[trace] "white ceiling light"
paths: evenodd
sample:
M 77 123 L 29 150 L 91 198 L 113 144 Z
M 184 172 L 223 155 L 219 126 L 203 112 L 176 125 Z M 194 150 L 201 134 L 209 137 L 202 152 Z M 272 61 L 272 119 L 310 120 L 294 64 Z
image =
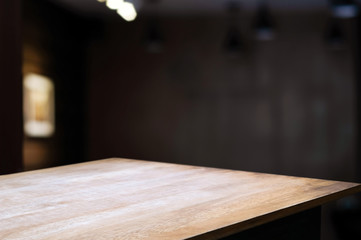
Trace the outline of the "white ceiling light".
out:
M 132 21 L 136 18 L 137 14 L 136 10 L 135 9 L 133 4 L 129 2 L 123 2 L 121 6 L 118 8 L 117 13 L 123 18 L 127 21 Z
M 111 9 L 114 10 L 119 9 L 124 3 L 124 1 L 122 0 L 107 0 L 106 2 L 106 6 Z
M 140 7 L 140 1 L 134 0 L 99 0 L 97 1 L 102 2 L 106 1 L 106 5 L 109 9 L 116 10 L 117 10 L 117 12 L 121 17 L 127 21 L 133 21 L 137 16 L 137 12 L 135 7 Z

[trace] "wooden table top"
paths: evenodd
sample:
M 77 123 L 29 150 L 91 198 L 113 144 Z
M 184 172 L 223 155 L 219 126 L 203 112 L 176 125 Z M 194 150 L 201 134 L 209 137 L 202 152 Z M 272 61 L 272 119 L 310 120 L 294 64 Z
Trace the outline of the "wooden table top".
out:
M 163 163 L 123 159 L 108 159 L 40 170 L 0 176 L 0 240 L 19 239 L 60 239 L 93 240 L 128 239 L 214 239 L 224 236 L 311 208 L 356 192 L 361 191 L 361 184 L 350 183 L 248 172 Z

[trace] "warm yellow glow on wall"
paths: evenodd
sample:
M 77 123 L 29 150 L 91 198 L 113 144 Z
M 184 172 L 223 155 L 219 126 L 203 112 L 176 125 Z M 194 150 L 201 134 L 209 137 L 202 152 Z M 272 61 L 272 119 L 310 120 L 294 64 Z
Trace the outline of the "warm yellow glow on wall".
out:
M 55 130 L 54 109 L 54 86 L 52 81 L 48 78 L 41 75 L 37 74 L 30 73 L 25 76 L 23 84 L 24 88 L 24 131 L 27 136 L 36 137 L 49 137 L 53 134 Z

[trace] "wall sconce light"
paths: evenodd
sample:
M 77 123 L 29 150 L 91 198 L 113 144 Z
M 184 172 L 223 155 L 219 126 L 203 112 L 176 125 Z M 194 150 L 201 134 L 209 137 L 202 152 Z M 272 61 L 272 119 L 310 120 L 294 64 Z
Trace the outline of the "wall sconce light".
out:
M 52 136 L 55 130 L 54 107 L 54 86 L 52 81 L 48 78 L 38 74 L 30 73 L 25 75 L 23 83 L 24 101 L 24 130 L 26 135 L 32 137 L 48 137 Z

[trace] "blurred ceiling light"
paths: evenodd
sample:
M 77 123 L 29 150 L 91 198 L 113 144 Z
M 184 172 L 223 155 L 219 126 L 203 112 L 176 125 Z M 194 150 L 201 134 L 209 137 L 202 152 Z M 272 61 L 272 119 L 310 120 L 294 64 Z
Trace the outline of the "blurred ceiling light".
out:
M 31 137 L 49 137 L 53 134 L 55 129 L 54 110 L 54 87 L 52 81 L 48 78 L 38 74 L 31 73 L 26 75 L 25 75 L 23 83 L 24 87 L 24 128 L 25 134 Z
M 147 51 L 151 53 L 158 53 L 162 51 L 163 50 L 164 40 L 163 35 L 159 27 L 159 24 L 155 21 L 157 20 L 152 19 L 151 21 L 150 19 L 147 27 L 145 30 L 144 43 Z
M 333 16 L 339 18 L 352 18 L 357 16 L 358 12 L 358 7 L 353 0 L 333 0 L 331 1 Z
M 129 2 L 123 2 L 121 6 L 118 8 L 117 12 L 121 17 L 127 21 L 132 21 L 137 17 L 137 13 L 133 4 Z
M 227 31 L 225 40 L 224 47 L 229 56 L 233 58 L 236 58 L 240 56 L 241 51 L 243 51 L 244 46 L 240 31 L 238 27 L 237 27 L 239 19 L 240 6 L 238 2 L 233 1 L 229 1 L 227 7 L 228 12 L 230 19 L 230 25 L 228 31 Z
M 241 35 L 239 31 L 235 26 L 231 26 L 228 31 L 227 34 L 225 44 L 225 50 L 233 56 L 234 55 L 235 57 L 236 53 L 237 53 L 241 51 L 243 47 L 243 42 L 241 38 Z
M 137 17 L 137 13 L 136 8 L 139 9 L 141 5 L 141 3 L 139 0 L 96 0 L 100 2 L 104 2 L 106 1 L 106 5 L 109 9 L 116 10 L 117 10 L 117 12 L 121 17 L 127 21 L 132 21 Z
M 255 34 L 256 39 L 263 41 L 271 40 L 274 39 L 274 28 L 269 11 L 269 9 L 267 6 L 265 1 L 263 1 L 259 6 L 257 12 L 256 20 L 255 21 Z
M 123 4 L 125 2 L 122 0 L 106 0 L 106 6 L 110 9 L 115 10 L 119 9 Z
M 325 35 L 326 41 L 326 42 L 331 48 L 336 50 L 338 49 L 342 49 L 343 45 L 344 47 L 345 38 L 340 26 L 339 22 L 336 21 L 336 19 L 332 18 L 327 28 L 326 37 Z

